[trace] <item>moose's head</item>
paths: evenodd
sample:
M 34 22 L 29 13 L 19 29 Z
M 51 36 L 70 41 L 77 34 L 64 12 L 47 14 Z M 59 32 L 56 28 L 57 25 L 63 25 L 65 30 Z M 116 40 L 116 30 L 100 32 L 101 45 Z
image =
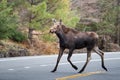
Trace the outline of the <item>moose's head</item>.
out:
M 53 25 L 50 29 L 50 33 L 60 33 L 62 29 L 62 20 L 60 19 L 61 20 L 57 22 L 54 18 L 53 20 L 52 20 L 54 24 Z

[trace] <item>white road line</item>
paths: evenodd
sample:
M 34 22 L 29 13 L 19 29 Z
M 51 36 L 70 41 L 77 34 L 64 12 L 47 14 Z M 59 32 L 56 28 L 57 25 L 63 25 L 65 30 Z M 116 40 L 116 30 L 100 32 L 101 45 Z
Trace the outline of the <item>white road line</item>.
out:
M 5 61 L 11 61 L 22 60 L 35 59 L 40 58 L 38 59 L 43 58 L 50 58 L 58 56 L 56 55 L 45 55 L 43 56 L 33 56 L 21 57 L 7 58 L 2 58 L 1 57 L 0 62 Z M 105 52 L 105 55 L 109 55 L 113 54 L 116 55 L 120 54 L 120 52 Z M 84 54 L 73 54 L 73 56 L 77 56 L 82 55 L 80 56 L 85 55 L 86 57 L 86 53 L 82 53 Z M 63 55 L 66 56 L 67 56 L 67 54 Z M 91 53 L 94 54 L 96 53 Z
M 39 65 L 43 67 L 44 67 L 49 65 Z
M 27 66 L 23 68 L 28 69 L 31 67 Z
M 8 69 L 9 71 L 13 71 L 15 69 Z
M 6 58 L 2 59 L 1 58 L 0 62 L 7 61 L 14 61 L 18 59 L 4 59 Z
M 105 60 L 107 61 L 112 60 L 120 60 L 120 58 L 106 58 Z M 48 66 L 52 66 L 56 64 L 51 64 L 43 65 L 45 64 L 39 66 L 43 67 Z M 90 61 L 93 62 L 101 61 L 101 59 L 95 59 L 93 60 Z M 86 61 L 84 61 L 75 61 L 72 63 L 82 63 Z M 70 63 L 66 62 L 64 63 L 59 63 L 59 65 L 65 65 Z M 30 66 L 26 66 L 23 68 L 27 69 L 32 68 Z M 13 68 L 7 70 L 12 71 L 16 69 L 11 69 Z
M 120 58 L 108 58 L 104 59 L 105 61 L 112 60 L 119 60 Z M 93 62 L 102 61 L 100 60 L 102 59 L 96 59 L 92 60 L 89 61 Z M 74 62 L 72 63 L 78 63 L 87 62 L 85 61 L 76 61 Z

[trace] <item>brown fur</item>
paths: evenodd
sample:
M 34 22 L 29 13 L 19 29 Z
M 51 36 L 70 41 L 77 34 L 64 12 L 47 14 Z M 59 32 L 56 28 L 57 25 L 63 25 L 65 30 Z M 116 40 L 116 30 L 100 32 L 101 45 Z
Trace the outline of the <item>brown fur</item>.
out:
M 71 31 L 72 32 L 76 34 L 79 32 L 80 31 L 78 31 L 74 29 L 69 28 L 64 25 L 61 25 L 62 28 L 65 33 L 67 33 Z

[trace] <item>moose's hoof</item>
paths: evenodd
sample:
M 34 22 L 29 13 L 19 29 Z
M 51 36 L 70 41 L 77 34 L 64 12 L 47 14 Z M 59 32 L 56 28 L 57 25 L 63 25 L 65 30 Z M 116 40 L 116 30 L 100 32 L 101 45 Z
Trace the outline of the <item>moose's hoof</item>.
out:
M 101 67 L 106 71 L 108 71 L 106 67 L 104 66 Z
M 75 70 L 79 70 L 78 69 L 75 65 L 74 68 Z
M 78 72 L 78 73 L 82 73 L 84 70 L 83 69 Z
M 104 68 L 105 71 L 108 71 L 107 68 Z
M 51 71 L 52 73 L 56 71 L 57 70 L 53 70 Z

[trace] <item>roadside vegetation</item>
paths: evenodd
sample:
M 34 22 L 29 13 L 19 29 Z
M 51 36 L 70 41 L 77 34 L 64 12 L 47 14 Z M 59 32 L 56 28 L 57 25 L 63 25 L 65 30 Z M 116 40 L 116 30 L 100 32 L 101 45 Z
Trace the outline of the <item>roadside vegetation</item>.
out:
M 97 12 L 96 12 L 95 16 L 88 15 L 82 16 L 84 11 L 80 8 L 76 6 L 78 6 L 74 0 L 0 0 L 0 57 L 17 56 L 23 56 L 22 52 L 26 54 L 24 55 L 37 55 L 50 54 L 54 54 L 58 53 L 58 39 L 54 36 L 56 35 L 49 34 L 49 29 L 52 25 L 52 20 L 53 18 L 58 19 L 56 20 L 62 19 L 65 25 L 72 28 L 76 28 L 77 30 L 84 31 L 94 31 L 101 35 L 101 43 L 102 41 L 104 42 L 100 44 L 104 49 L 104 51 L 119 51 L 120 49 L 119 47 L 120 43 L 120 1 L 118 0 L 99 0 L 94 3 L 94 4 L 98 6 L 93 7 L 94 8 L 96 7 Z M 108 49 L 109 48 L 105 46 L 109 46 L 109 47 L 113 46 L 117 49 L 112 50 L 113 47 Z M 10 51 L 15 52 L 9 54 Z M 94 17 L 98 19 L 93 20 Z M 93 4 L 89 4 L 92 5 L 94 5 Z

